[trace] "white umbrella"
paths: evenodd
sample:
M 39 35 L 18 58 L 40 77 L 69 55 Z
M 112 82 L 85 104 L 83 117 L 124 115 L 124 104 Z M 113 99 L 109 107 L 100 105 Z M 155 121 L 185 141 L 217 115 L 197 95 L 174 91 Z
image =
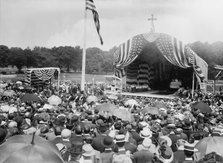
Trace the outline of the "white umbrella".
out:
M 48 104 L 44 104 L 43 109 L 46 109 L 53 110 L 54 108 L 52 105 Z
M 52 95 L 52 96 L 48 98 L 48 102 L 50 105 L 54 105 L 57 106 L 62 103 L 62 102 L 61 98 L 55 95 Z
M 8 105 L 2 105 L 0 108 L 2 111 L 3 112 L 8 112 L 10 108 L 10 106 Z
M 98 98 L 96 96 L 90 95 L 92 96 L 88 96 L 86 100 L 88 102 L 86 103 L 97 102 L 98 100 Z
M 131 107 L 135 105 L 136 106 L 140 105 L 139 104 L 136 100 L 132 99 L 130 99 L 126 101 L 125 104 L 127 106 L 131 106 Z

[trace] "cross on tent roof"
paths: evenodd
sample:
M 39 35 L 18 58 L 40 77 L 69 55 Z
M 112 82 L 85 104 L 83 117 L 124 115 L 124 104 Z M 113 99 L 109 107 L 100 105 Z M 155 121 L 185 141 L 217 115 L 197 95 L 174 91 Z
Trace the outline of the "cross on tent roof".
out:
M 149 17 L 148 20 L 149 21 L 151 21 L 151 27 L 150 32 L 155 32 L 155 30 L 154 21 L 158 19 L 153 17 L 155 16 L 152 14 L 150 19 Z

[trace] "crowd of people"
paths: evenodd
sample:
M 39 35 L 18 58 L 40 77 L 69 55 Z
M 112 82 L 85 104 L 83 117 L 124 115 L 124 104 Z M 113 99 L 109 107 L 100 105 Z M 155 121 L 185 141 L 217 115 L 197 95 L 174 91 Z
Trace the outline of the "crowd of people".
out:
M 90 95 L 80 91 L 79 85 L 69 83 L 61 85 L 60 89 L 56 90 L 49 87 L 39 90 L 19 86 L 15 83 L 9 83 L 1 90 L 14 90 L 14 94 L 8 96 L 1 94 L 0 121 L 0 151 L 6 141 L 12 137 L 18 135 L 35 135 L 43 138 L 55 145 L 64 161 L 70 163 L 148 163 L 152 162 L 165 163 L 191 163 L 204 161 L 205 153 L 197 148 L 197 144 L 205 137 L 213 136 L 220 137 L 223 133 L 223 103 L 220 96 L 215 96 L 212 94 L 204 94 L 197 92 L 193 98 L 190 97 L 169 99 L 129 96 L 119 96 L 115 99 L 110 99 L 101 94 L 89 102 Z M 132 117 L 131 120 L 124 120 L 120 117 L 109 114 L 109 111 L 101 111 L 98 106 L 105 103 L 108 103 L 120 109 L 124 109 L 131 113 Z M 53 95 L 58 96 L 61 100 L 60 104 L 50 109 L 43 107 L 48 103 L 47 99 Z M 38 96 L 40 100 L 36 101 L 25 101 L 21 99 L 27 93 L 34 94 Z M 209 106 L 211 110 L 203 112 L 201 108 L 192 107 L 199 101 L 201 101 Z M 15 108 L 6 112 L 1 108 L 6 105 Z M 158 113 L 149 112 L 149 107 L 153 108 L 157 107 Z M 136 101 L 137 103 L 126 105 L 126 101 L 130 99 Z

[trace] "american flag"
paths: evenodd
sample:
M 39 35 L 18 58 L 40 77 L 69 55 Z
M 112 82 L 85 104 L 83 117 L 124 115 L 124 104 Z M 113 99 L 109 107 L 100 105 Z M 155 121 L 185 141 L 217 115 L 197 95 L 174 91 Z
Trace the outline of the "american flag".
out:
M 115 64 L 118 66 L 124 67 L 132 63 L 138 56 L 142 50 L 146 42 L 146 41 L 143 36 L 144 35 L 137 35 L 130 39 L 120 45 L 118 49 L 114 54 Z
M 91 10 L 93 14 L 93 18 L 95 23 L 96 29 L 99 36 L 100 41 L 103 46 L 103 40 L 100 33 L 100 25 L 98 11 L 97 13 L 96 7 L 93 0 L 86 0 L 86 10 Z
M 164 56 L 169 62 L 182 68 L 186 68 L 191 67 L 188 63 L 188 58 L 185 54 L 185 47 L 182 42 L 178 40 L 174 37 L 172 37 L 168 35 L 164 34 L 160 34 L 160 37 L 155 41 L 158 48 Z

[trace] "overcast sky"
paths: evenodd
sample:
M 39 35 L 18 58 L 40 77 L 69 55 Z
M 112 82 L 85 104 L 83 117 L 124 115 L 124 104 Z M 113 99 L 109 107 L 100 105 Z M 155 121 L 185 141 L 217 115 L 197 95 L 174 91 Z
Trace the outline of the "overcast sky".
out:
M 149 32 L 151 26 L 148 19 L 153 13 L 158 20 L 155 23 L 156 32 L 171 34 L 186 43 L 191 43 L 197 41 L 207 42 L 211 43 L 217 41 L 223 41 L 223 0 L 94 0 L 100 17 L 101 29 L 101 34 L 104 40 L 104 45 L 101 47 L 97 34 L 92 17 L 92 13 L 88 10 L 87 15 L 87 47 L 91 47 L 95 46 L 105 50 L 108 50 L 114 46 L 118 45 L 128 39 L 137 34 Z M 15 46 L 24 48 L 28 47 L 41 46 L 49 47 L 58 46 L 72 46 L 83 45 L 84 11 L 85 0 L 0 0 L 0 43 L 10 47 Z

